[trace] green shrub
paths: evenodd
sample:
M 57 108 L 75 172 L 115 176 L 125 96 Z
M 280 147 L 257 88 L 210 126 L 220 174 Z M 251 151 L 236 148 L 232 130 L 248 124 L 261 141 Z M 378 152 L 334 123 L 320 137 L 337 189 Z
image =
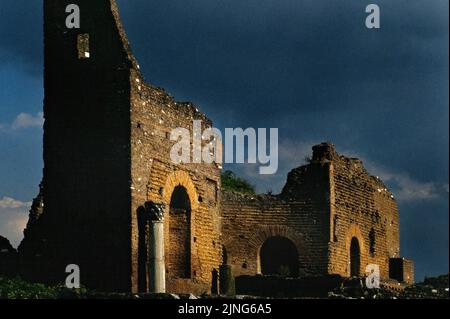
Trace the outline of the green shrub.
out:
M 227 170 L 222 173 L 221 177 L 222 189 L 226 191 L 231 191 L 240 193 L 245 194 L 253 195 L 255 192 L 254 188 L 250 183 L 245 180 L 241 178 L 236 176 L 232 171 Z
M 87 293 L 85 289 L 71 290 L 62 285 L 52 286 L 47 286 L 43 284 L 35 283 L 29 283 L 18 277 L 12 279 L 10 278 L 0 277 L 0 299 L 68 299 L 79 298 Z

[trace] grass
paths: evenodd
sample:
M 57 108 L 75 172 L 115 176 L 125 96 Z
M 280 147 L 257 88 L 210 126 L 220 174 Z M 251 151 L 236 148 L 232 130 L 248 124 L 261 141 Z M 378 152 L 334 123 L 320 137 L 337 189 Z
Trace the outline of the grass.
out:
M 48 286 L 38 283 L 29 283 L 23 280 L 19 277 L 13 278 L 0 277 L 0 299 L 68 299 L 79 298 L 87 292 L 84 288 L 73 290 L 69 289 L 62 285 Z

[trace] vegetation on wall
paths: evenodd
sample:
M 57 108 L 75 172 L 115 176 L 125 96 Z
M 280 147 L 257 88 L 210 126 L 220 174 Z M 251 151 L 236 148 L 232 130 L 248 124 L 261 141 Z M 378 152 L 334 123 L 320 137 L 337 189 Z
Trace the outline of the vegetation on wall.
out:
M 245 194 L 249 194 L 251 195 L 255 194 L 255 190 L 253 185 L 252 185 L 247 181 L 235 175 L 232 171 L 228 170 L 227 170 L 221 173 L 222 190 L 229 191 Z

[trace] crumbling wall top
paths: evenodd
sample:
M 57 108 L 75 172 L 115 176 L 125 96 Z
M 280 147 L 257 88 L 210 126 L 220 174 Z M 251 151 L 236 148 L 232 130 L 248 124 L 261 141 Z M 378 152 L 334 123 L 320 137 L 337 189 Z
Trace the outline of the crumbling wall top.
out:
M 313 161 L 332 160 L 338 157 L 338 155 L 335 149 L 335 146 L 330 142 L 325 142 L 320 144 L 313 146 L 313 155 L 312 159 Z
M 223 190 L 221 191 L 222 201 L 228 201 L 236 203 L 241 202 L 243 203 L 248 202 L 252 202 L 256 203 L 258 202 L 263 203 L 278 202 L 282 202 L 283 200 L 278 195 L 266 194 L 244 194 L 236 192 Z
M 124 47 L 124 49 L 133 68 L 142 77 L 140 70 L 140 67 L 137 61 L 132 52 L 130 43 L 128 39 L 122 23 L 120 18 L 119 9 L 115 0 L 108 0 L 110 4 L 111 11 L 115 22 L 116 27 Z

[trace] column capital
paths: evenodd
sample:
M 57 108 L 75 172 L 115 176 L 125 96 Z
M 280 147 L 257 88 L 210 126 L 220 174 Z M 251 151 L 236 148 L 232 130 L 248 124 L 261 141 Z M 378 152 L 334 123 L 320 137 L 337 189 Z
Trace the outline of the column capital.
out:
M 155 203 L 151 201 L 145 203 L 145 206 L 148 218 L 152 221 L 156 221 L 160 222 L 164 220 L 164 213 L 165 205 L 162 203 Z

